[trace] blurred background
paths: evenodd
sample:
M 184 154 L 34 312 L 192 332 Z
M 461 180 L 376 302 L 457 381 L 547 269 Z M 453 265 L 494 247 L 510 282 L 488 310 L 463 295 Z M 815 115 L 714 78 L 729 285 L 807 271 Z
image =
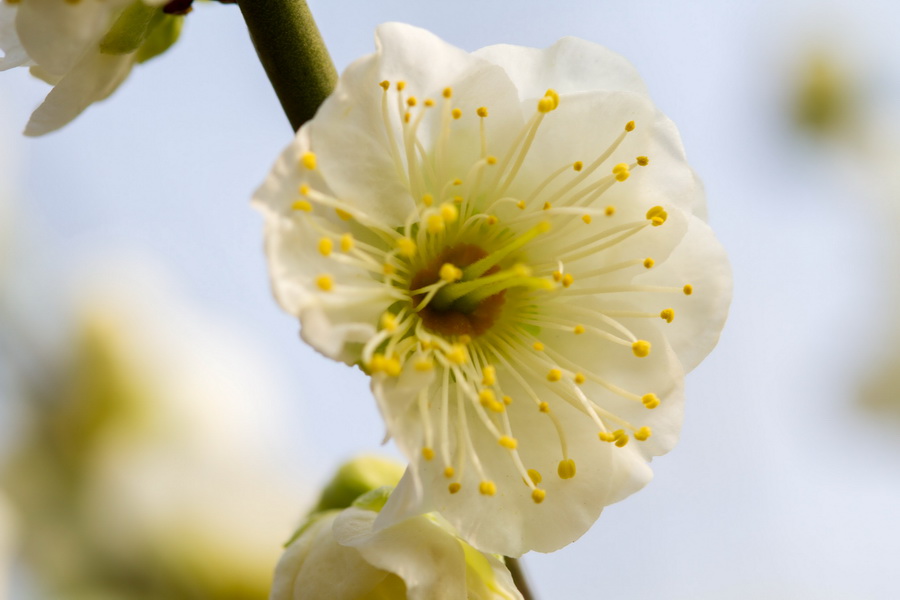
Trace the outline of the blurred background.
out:
M 49 88 L 20 68 L 0 74 L 0 574 L 0 600 L 91 598 L 265 599 L 272 567 L 293 527 L 333 468 L 355 453 L 377 449 L 384 432 L 363 375 L 323 359 L 297 339 L 297 324 L 278 309 L 269 292 L 259 216 L 249 208 L 250 196 L 292 134 L 251 46 L 237 7 L 202 3 L 188 16 L 180 42 L 163 56 L 137 68 L 111 99 L 93 106 L 65 129 L 37 140 L 19 133 Z M 673 453 L 654 461 L 655 479 L 645 490 L 609 509 L 581 540 L 552 555 L 526 555 L 526 567 L 539 598 L 730 599 L 876 599 L 900 597 L 896 567 L 900 553 L 900 254 L 900 44 L 897 39 L 900 5 L 886 1 L 635 2 L 624 5 L 578 0 L 552 5 L 546 2 L 308 0 L 339 70 L 372 48 L 373 29 L 392 19 L 422 26 L 466 50 L 500 42 L 543 47 L 568 34 L 599 42 L 628 57 L 643 75 L 656 102 L 680 127 L 689 158 L 706 185 L 711 223 L 730 254 L 736 280 L 732 312 L 718 348 L 687 380 L 688 402 L 682 441 Z

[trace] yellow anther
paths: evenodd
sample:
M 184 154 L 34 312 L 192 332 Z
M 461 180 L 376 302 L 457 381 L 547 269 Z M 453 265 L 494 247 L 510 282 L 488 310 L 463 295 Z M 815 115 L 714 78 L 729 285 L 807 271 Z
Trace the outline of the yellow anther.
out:
M 544 210 L 548 210 L 552 208 L 552 204 L 549 202 L 545 202 L 542 208 Z
M 559 282 L 561 281 L 563 276 L 562 272 L 557 270 L 552 273 L 552 277 L 554 281 Z
M 582 219 L 585 224 L 589 224 L 592 222 L 592 218 L 591 215 L 587 214 L 586 214 L 582 216 Z
M 427 193 L 422 196 L 422 201 L 425 206 L 432 206 L 434 200 L 432 195 Z
M 418 360 L 414 363 L 414 367 L 416 371 L 422 372 L 426 372 L 431 370 L 434 368 L 434 364 L 433 360 L 427 358 L 423 358 Z
M 660 311 L 660 317 L 668 323 L 672 322 L 675 316 L 674 309 L 668 308 Z
M 496 396 L 492 390 L 488 389 L 482 389 L 479 393 L 479 400 L 481 405 L 487 407 L 493 403 L 497 402 Z
M 410 96 L 407 100 L 406 102 L 408 106 L 412 107 L 416 106 L 417 102 L 417 98 L 414 96 Z
M 495 225 L 498 221 L 497 217 L 493 215 L 489 215 L 486 220 L 487 224 L 491 226 Z
M 543 413 L 548 413 L 550 412 L 550 408 L 548 403 L 544 401 L 545 402 L 540 402 L 539 407 L 539 411 Z
M 458 342 L 465 345 L 470 343 L 472 340 L 471 336 L 467 334 L 463 334 L 459 336 L 458 337 Z
M 562 377 L 562 373 L 560 369 L 553 368 L 549 371 L 547 375 L 547 380 L 551 382 L 556 382 L 560 381 Z
M 517 440 L 509 436 L 501 436 L 498 440 L 499 445 L 503 447 L 508 449 L 513 450 L 517 448 Z
M 544 346 L 541 342 L 537 341 L 531 346 L 537 351 L 542 351 L 544 350 Z
M 457 482 L 452 483 L 448 485 L 448 490 L 450 494 L 455 494 L 459 492 L 461 488 L 461 484 Z
M 450 351 L 446 353 L 447 360 L 454 364 L 459 365 L 465 364 L 467 357 L 466 348 L 461 344 L 453 344 Z
M 567 288 L 571 286 L 574 282 L 574 278 L 571 274 L 567 273 L 563 275 L 561 282 L 563 286 L 563 287 Z
M 442 93 L 442 96 L 447 99 L 448 99 L 452 97 L 453 92 L 451 87 L 445 87 Z
M 343 252 L 348 252 L 353 249 L 355 243 L 352 234 L 346 233 L 341 236 L 340 241 L 340 247 Z
M 538 112 L 546 114 L 553 110 L 555 107 L 553 99 L 546 97 L 539 99 L 537 104 L 537 108 Z
M 462 185 L 463 181 L 461 179 L 457 178 L 453 180 L 452 185 L 457 186 L 458 186 Z
M 421 349 L 426 351 L 431 349 L 433 346 L 431 342 L 427 340 L 421 340 L 420 338 L 419 342 Z
M 309 170 L 313 170 L 317 167 L 317 162 L 316 155 L 312 152 L 305 152 L 301 157 L 300 161 L 302 166 Z
M 431 461 L 434 457 L 435 453 L 433 449 L 429 447 L 422 447 L 422 454 L 423 458 L 427 461 Z
M 310 212 L 312 211 L 312 207 L 311 203 L 305 200 L 297 200 L 292 203 L 291 208 L 297 211 Z
M 443 473 L 446 478 L 451 478 L 454 476 L 455 472 L 454 468 L 452 466 L 448 466 L 444 469 Z
M 427 107 L 433 107 L 435 103 L 434 100 L 433 100 L 429 98 L 424 101 L 424 106 Z
M 407 238 L 401 238 L 397 240 L 397 247 L 402 255 L 409 257 L 411 257 L 415 255 L 417 247 L 415 242 L 411 239 Z
M 651 224 L 654 226 L 659 226 L 665 223 L 667 218 L 667 213 L 663 212 L 655 216 L 651 220 Z
M 406 82 L 401 80 L 396 83 L 396 88 L 399 92 L 404 90 L 406 86 Z
M 463 276 L 463 271 L 450 263 L 444 263 L 440 269 L 439 273 L 442 280 L 451 283 L 460 280 Z
M 381 353 L 375 353 L 372 357 L 368 365 L 369 373 L 374 374 L 384 371 L 386 359 Z
M 636 430 L 633 435 L 636 440 L 645 441 L 652 435 L 652 431 L 649 427 L 645 426 Z
M 491 155 L 486 157 L 486 163 L 489 165 L 494 165 L 498 162 L 496 157 Z
M 648 341 L 644 340 L 636 340 L 632 345 L 632 350 L 635 356 L 640 358 L 647 357 L 650 353 L 651 349 L 651 345 Z
M 398 377 L 402 370 L 402 365 L 400 361 L 395 357 L 390 358 L 385 358 L 384 365 L 383 369 L 386 374 L 392 377 Z
M 513 400 L 511 396 L 507 395 L 503 395 L 502 398 L 503 403 L 507 406 L 511 404 Z
M 583 168 L 583 162 L 581 161 L 577 161 L 573 163 L 573 168 L 576 172 L 580 172 Z
M 384 263 L 386 264 L 383 264 L 382 271 L 384 275 L 391 275 L 395 273 L 396 272 L 396 268 L 392 265 L 388 263 Z
M 496 487 L 495 483 L 491 481 L 486 480 L 479 483 L 479 491 L 482 495 L 491 496 L 496 495 Z
M 452 118 L 455 119 L 460 119 L 462 115 L 462 110 L 458 108 L 454 108 L 451 112 Z
M 405 123 L 409 123 L 410 122 L 412 117 L 411 113 L 407 111 L 407 112 L 404 113 L 403 118 Z
M 693 286 L 690 284 L 685 284 L 683 287 L 683 293 L 686 295 L 692 295 L 693 291 Z
M 613 433 L 605 432 L 598 432 L 598 436 L 601 441 L 610 443 L 616 441 L 616 437 Z
M 449 224 L 456 222 L 458 220 L 459 214 L 458 208 L 454 204 L 448 203 L 443 203 L 440 207 L 441 215 L 445 222 Z
M 538 504 L 542 503 L 546 496 L 546 490 L 535 488 L 537 489 L 532 490 L 531 496 L 534 503 Z
M 624 171 L 628 171 L 629 169 L 628 165 L 625 163 L 617 163 L 613 168 L 611 173 L 616 174 Z
M 548 221 L 540 221 L 535 228 L 538 233 L 544 233 L 548 232 L 552 228 L 552 224 Z
M 647 219 L 652 221 L 658 217 L 662 217 L 662 222 L 664 222 L 667 216 L 666 212 L 662 206 L 654 206 L 647 211 L 646 216 Z
M 517 263 L 511 268 L 514 274 L 520 277 L 530 277 L 532 274 L 532 269 L 526 265 L 521 263 Z
M 540 472 L 534 469 L 527 469 L 527 473 L 532 482 L 536 485 L 542 483 L 542 476 Z
M 335 212 L 340 219 L 344 221 L 348 221 L 352 219 L 352 214 L 339 208 L 335 208 Z
M 565 459 L 559 462 L 558 469 L 558 476 L 562 479 L 570 479 L 574 477 L 576 473 L 576 467 L 575 463 L 573 459 Z
M 332 253 L 333 249 L 333 241 L 329 238 L 324 237 L 319 240 L 318 245 L 318 249 L 320 253 L 324 256 L 328 256 Z
M 625 129 L 628 133 L 629 132 L 633 131 L 635 128 L 635 123 L 634 121 L 630 121 L 625 125 Z
M 560 100 L 559 94 L 553 89 L 548 89 L 545 93 L 545 97 L 550 99 L 553 103 L 553 110 L 559 106 Z
M 478 116 L 483 118 L 488 116 L 488 111 L 486 107 L 480 107 L 475 111 Z
M 622 431 L 620 435 L 617 431 L 617 433 L 615 442 L 614 442 L 617 447 L 623 447 L 628 444 L 630 437 Z
M 519 200 L 516 204 L 516 205 L 519 209 L 524 210 L 526 207 L 526 203 L 523 201 L 525 200 Z
M 615 214 L 616 210 L 615 206 L 610 205 L 605 208 L 604 212 L 606 216 L 611 216 Z
M 332 290 L 334 285 L 333 279 L 330 275 L 324 274 L 318 276 L 315 281 L 316 285 L 321 291 L 328 292 Z
M 429 233 L 434 235 L 443 232 L 445 229 L 445 223 L 443 217 L 439 214 L 432 214 L 428 216 L 426 223 L 426 228 Z
M 305 184 L 301 184 L 298 188 L 298 193 L 303 196 L 308 196 L 311 190 L 311 189 L 308 184 L 303 183 Z
M 617 181 L 622 182 L 626 180 L 630 177 L 630 172 L 627 165 L 625 163 L 621 163 L 613 169 L 613 173 Z
M 390 82 L 386 80 L 384 80 L 379 83 L 379 85 L 384 91 L 388 90 L 390 86 Z
M 381 315 L 380 322 L 382 328 L 387 331 L 392 332 L 396 330 L 397 326 L 397 321 L 396 316 L 390 313 L 386 312 Z
M 660 405 L 660 400 L 654 393 L 649 393 L 642 396 L 641 400 L 643 404 L 647 409 L 651 409 L 655 408 Z
M 580 385 L 584 383 L 586 379 L 585 375 L 579 372 L 574 375 L 574 379 L 575 383 Z
M 488 365 L 484 367 L 482 372 L 483 376 L 482 380 L 482 384 L 488 386 L 496 384 L 496 368 L 492 365 Z
M 636 159 L 637 164 L 641 166 L 647 166 L 649 162 L 649 158 L 646 156 L 638 156 Z
M 579 324 L 580 325 L 576 325 L 573 329 L 573 334 L 578 335 L 584 334 L 586 330 L 584 326 Z
M 655 262 L 652 258 L 648 257 L 643 262 L 643 266 L 648 269 L 652 268 L 655 264 Z
M 453 197 L 453 201 L 455 204 L 460 205 L 464 202 L 464 198 L 458 195 Z

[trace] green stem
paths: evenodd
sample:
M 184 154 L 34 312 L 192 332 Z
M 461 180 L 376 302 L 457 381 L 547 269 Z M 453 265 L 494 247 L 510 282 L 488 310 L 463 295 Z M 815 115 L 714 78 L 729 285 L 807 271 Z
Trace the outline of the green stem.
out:
M 337 72 L 305 0 L 237 0 L 257 53 L 292 127 L 296 130 L 313 116 L 326 97 L 333 91 L 337 80 Z
M 530 589 L 522 566 L 518 559 L 509 557 L 505 557 L 505 563 L 512 577 L 514 583 L 522 596 L 523 600 L 535 600 L 535 597 Z

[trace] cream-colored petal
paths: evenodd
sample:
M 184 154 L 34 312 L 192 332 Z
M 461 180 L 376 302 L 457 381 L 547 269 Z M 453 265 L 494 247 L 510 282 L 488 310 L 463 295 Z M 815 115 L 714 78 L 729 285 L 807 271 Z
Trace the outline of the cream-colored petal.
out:
M 4 54 L 0 61 L 0 72 L 18 66 L 25 66 L 31 64 L 32 62 L 22 46 L 17 34 L 15 22 L 17 14 L 17 7 L 5 3 L 0 3 L 0 49 Z

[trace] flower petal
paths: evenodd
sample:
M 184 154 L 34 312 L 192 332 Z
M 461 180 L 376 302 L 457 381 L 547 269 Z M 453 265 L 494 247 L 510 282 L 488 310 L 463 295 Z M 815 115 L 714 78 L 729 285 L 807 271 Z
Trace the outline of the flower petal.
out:
M 17 34 L 15 22 L 17 13 L 17 8 L 6 3 L 0 3 L 0 49 L 5 54 L 0 60 L 0 72 L 15 67 L 28 65 L 32 62 L 22 46 Z

